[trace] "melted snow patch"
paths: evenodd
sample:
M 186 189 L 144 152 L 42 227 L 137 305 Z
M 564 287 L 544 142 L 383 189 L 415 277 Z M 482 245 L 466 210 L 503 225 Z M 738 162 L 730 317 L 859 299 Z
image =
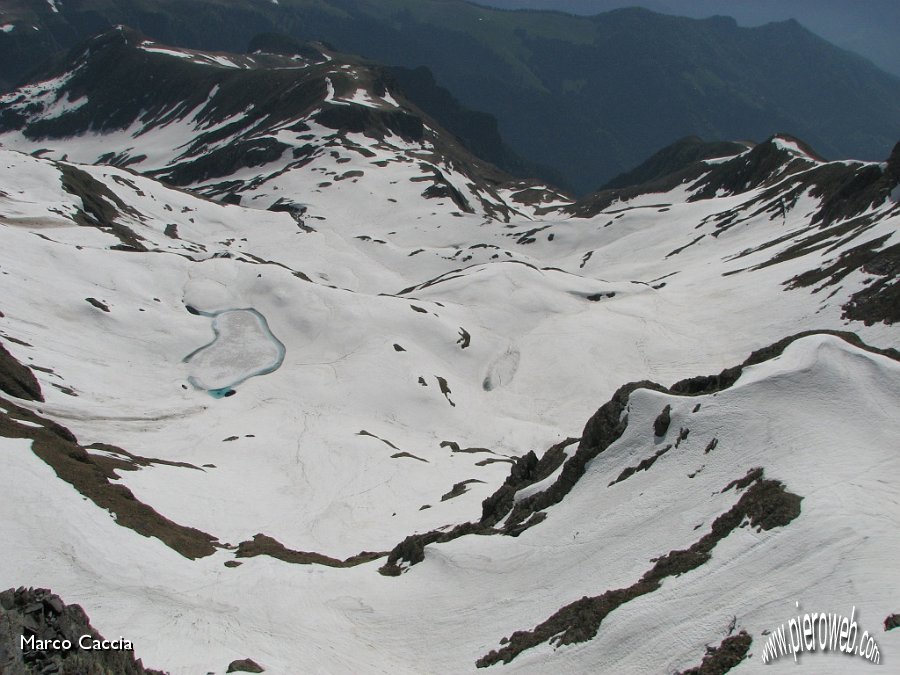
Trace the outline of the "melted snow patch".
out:
M 190 365 L 189 383 L 198 388 L 207 390 L 213 395 L 219 397 L 227 394 L 232 388 L 252 377 L 270 373 L 280 367 L 285 354 L 285 347 L 272 333 L 264 316 L 254 309 L 233 309 L 214 314 L 205 314 L 213 318 L 212 327 L 215 334 L 214 340 L 185 357 L 184 362 Z
M 482 386 L 485 391 L 490 391 L 510 383 L 513 379 L 518 369 L 520 358 L 520 353 L 518 349 L 511 346 L 502 354 L 493 361 L 489 367 Z

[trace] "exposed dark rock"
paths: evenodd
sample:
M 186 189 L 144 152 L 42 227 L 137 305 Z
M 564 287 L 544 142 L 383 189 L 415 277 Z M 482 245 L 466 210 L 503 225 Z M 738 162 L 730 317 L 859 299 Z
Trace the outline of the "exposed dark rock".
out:
M 748 152 L 712 167 L 702 182 L 702 188 L 692 196 L 692 200 L 708 199 L 722 194 L 736 194 L 757 188 L 772 185 L 774 181 L 782 181 L 786 176 L 809 168 L 822 159 L 808 146 L 798 139 L 783 134 L 778 137 L 800 147 L 807 155 L 796 155 L 780 146 L 775 136 L 757 145 Z
M 458 525 L 446 532 L 434 530 L 426 533 L 410 535 L 394 548 L 388 555 L 387 562 L 377 571 L 386 576 L 399 576 L 404 570 L 403 563 L 413 565 L 424 561 L 424 547 L 429 544 L 451 541 L 460 537 L 472 534 L 491 534 L 490 529 L 470 522 Z
M 688 136 L 660 150 L 636 168 L 618 176 L 602 186 L 600 190 L 609 190 L 645 184 L 658 180 L 683 169 L 701 160 L 736 155 L 747 150 L 747 145 L 731 142 L 706 142 L 696 136 Z
M 232 142 L 225 146 L 202 155 L 191 161 L 184 162 L 162 172 L 158 172 L 155 176 L 172 185 L 184 186 L 210 179 L 231 176 L 240 168 L 261 166 L 277 161 L 289 147 L 272 138 L 259 138 L 238 142 Z M 232 193 L 231 197 L 238 197 L 237 203 L 241 202 L 239 196 Z
M 491 449 L 480 447 L 471 447 L 461 448 L 458 443 L 451 441 L 443 441 L 439 444 L 441 448 L 449 448 L 452 453 L 461 453 L 474 454 L 481 453 L 496 454 Z
M 301 41 L 287 35 L 280 33 L 267 32 L 256 35 L 250 41 L 247 49 L 248 53 L 260 52 L 288 56 L 300 56 L 309 61 L 317 63 L 327 61 L 325 54 L 313 44 Z
M 646 471 L 661 457 L 669 451 L 673 446 L 669 444 L 660 449 L 652 456 L 643 460 L 637 465 L 633 467 L 629 467 L 622 471 L 618 477 L 607 485 L 610 487 L 625 480 L 638 471 Z
M 392 455 L 391 456 L 392 459 L 403 458 L 408 458 L 417 460 L 425 463 L 429 463 L 429 461 L 413 454 L 408 452 L 399 452 Z
M 507 520 L 506 528 L 515 528 L 525 522 L 539 523 L 531 518 L 533 514 L 560 502 L 571 490 L 585 472 L 587 464 L 619 438 L 627 427 L 628 419 L 624 414 L 630 394 L 638 388 L 646 388 L 663 391 L 660 385 L 647 381 L 641 381 L 623 386 L 614 394 L 611 400 L 602 406 L 587 423 L 577 450 L 565 463 L 556 481 L 548 488 L 515 503 Z
M 225 673 L 243 672 L 252 673 L 260 673 L 264 672 L 264 668 L 263 668 L 251 659 L 247 658 L 247 659 L 236 660 L 230 663 Z
M 654 431 L 654 435 L 659 438 L 665 435 L 669 427 L 671 420 L 671 405 L 666 405 L 665 407 L 655 420 L 653 425 Z
M 434 531 L 409 537 L 391 552 L 388 563 L 380 571 L 387 575 L 401 574 L 403 561 L 412 566 L 424 559 L 424 545 L 440 543 L 471 534 L 505 534 L 520 533 L 522 525 L 537 524 L 541 519 L 533 516 L 563 500 L 585 472 L 587 464 L 621 437 L 628 425 L 626 411 L 630 394 L 637 389 L 648 389 L 679 396 L 690 396 L 710 394 L 726 389 L 736 382 L 744 368 L 777 357 L 794 341 L 808 336 L 822 334 L 835 335 L 861 349 L 900 361 L 900 353 L 892 349 L 881 349 L 869 346 L 853 333 L 834 331 L 806 331 L 786 338 L 752 353 L 741 365 L 723 370 L 719 375 L 695 377 L 680 381 L 668 388 L 649 381 L 634 382 L 623 386 L 588 420 L 576 452 L 567 459 L 561 449 L 579 439 L 570 439 L 550 448 L 539 461 L 532 451 L 514 461 L 504 485 L 483 502 L 481 521 L 461 524 L 448 531 Z M 517 502 L 514 497 L 517 491 L 549 475 L 563 461 L 565 462 L 556 480 L 547 488 Z M 779 518 L 784 518 L 800 506 L 789 499 L 778 505 Z M 761 477 L 755 474 L 735 481 L 727 489 L 746 484 Z M 493 526 L 506 517 L 505 527 L 498 530 Z
M 763 469 L 759 467 L 748 470 L 745 476 L 741 478 L 733 480 L 723 488 L 722 492 L 726 492 L 732 489 L 732 488 L 743 489 L 754 482 L 760 480 L 763 475 Z
M 85 300 L 93 306 L 105 312 L 109 313 L 110 311 L 109 307 L 103 302 L 96 299 L 92 297 L 85 298 Z
M 696 244 L 704 238 L 705 238 L 706 234 L 701 234 L 694 239 L 688 243 L 682 246 L 678 247 L 666 255 L 666 258 L 679 254 L 688 248 Z M 653 287 L 656 288 L 656 286 Z
M 891 324 L 900 322 L 900 244 L 895 244 L 880 251 L 870 253 L 867 260 L 860 265 L 861 271 L 880 277 L 853 295 L 844 307 L 843 317 L 852 320 L 863 321 L 867 326 L 880 322 Z
M 471 343 L 471 335 L 464 328 L 460 327 L 459 330 L 459 334 L 460 336 L 457 342 L 460 345 L 461 349 L 465 349 L 469 347 Z
M 371 132 L 376 129 L 393 132 L 409 142 L 423 141 L 424 135 L 424 124 L 422 119 L 404 111 L 377 111 L 367 107 L 359 106 L 335 105 L 326 108 L 316 114 L 313 119 L 324 126 L 342 132 L 358 133 Z
M 457 404 L 455 404 L 450 397 L 450 395 L 452 392 L 446 379 L 440 376 L 436 376 L 441 392 L 453 408 Z
M 78 643 L 82 636 L 90 636 L 87 640 L 104 639 L 91 625 L 87 615 L 79 605 L 66 605 L 59 596 L 52 594 L 50 590 L 37 588 L 17 588 L 0 592 L 0 672 L 9 675 L 28 675 L 32 673 L 59 673 L 71 675 L 165 675 L 160 671 L 145 669 L 140 659 L 135 659 L 132 649 L 79 649 Z M 27 640 L 34 637 L 35 641 L 54 640 L 69 640 L 73 649 L 64 650 L 21 648 L 22 635 Z M 126 635 L 120 646 L 125 647 Z
M 6 412 L 0 409 L 0 436 L 32 439 L 31 450 L 55 471 L 58 477 L 71 485 L 80 493 L 99 507 L 112 513 L 117 524 L 130 529 L 144 536 L 156 538 L 183 556 L 194 559 L 214 554 L 219 545 L 216 538 L 199 530 L 174 523 L 137 499 L 126 486 L 112 482 L 118 478 L 111 463 L 105 458 L 95 457 L 84 447 L 78 443 L 74 434 L 66 428 L 33 412 L 18 406 L 4 398 L 0 397 Z
M 139 456 L 113 445 L 98 442 L 85 446 L 86 450 L 98 450 L 105 454 L 90 454 L 92 461 L 103 469 L 110 477 L 116 477 L 115 470 L 136 471 L 146 467 L 158 465 L 185 468 L 195 470 L 202 470 L 201 468 L 189 463 Z
M 459 190 L 447 182 L 441 174 L 434 179 L 440 181 L 429 187 L 422 193 L 422 196 L 429 199 L 442 199 L 446 198 L 451 199 L 460 210 L 467 213 L 474 213 L 472 206 Z
M 18 129 L 30 139 L 61 139 L 85 133 L 127 129 L 134 125 L 144 132 L 190 117 L 201 128 L 174 164 L 147 173 L 174 185 L 183 186 L 233 175 L 237 169 L 267 165 L 280 160 L 272 175 L 306 165 L 323 151 L 311 144 L 290 149 L 273 137 L 276 128 L 299 133 L 311 130 L 305 119 L 311 119 L 345 137 L 336 143 L 371 158 L 372 151 L 346 139 L 348 133 L 361 133 L 375 140 L 397 135 L 409 143 L 429 143 L 433 149 L 420 157 L 435 188 L 428 196 L 448 196 L 463 211 L 473 211 L 463 194 L 443 178 L 437 166 L 449 163 L 464 170 L 482 193 L 499 200 L 494 187 L 503 184 L 550 193 L 541 187 L 518 180 L 470 154 L 465 144 L 476 137 L 456 138 L 401 93 L 394 91 L 401 107 L 372 108 L 366 106 L 333 104 L 326 101 L 325 69 L 318 67 L 326 59 L 352 68 L 352 81 L 343 75 L 329 77 L 339 96 L 349 94 L 351 86 L 362 86 L 377 96 L 385 96 L 395 80 L 388 70 L 347 54 L 335 53 L 321 45 L 299 45 L 288 36 L 263 35 L 255 43 L 264 53 L 251 58 L 232 56 L 245 68 L 216 68 L 140 48 L 145 38 L 131 29 L 120 27 L 90 38 L 42 68 L 42 79 L 70 73 L 57 96 L 71 100 L 87 97 L 87 104 L 58 115 L 39 118 L 46 105 L 35 102 L 27 109 L 21 99 L 0 109 L 0 129 Z M 245 181 L 223 180 L 204 186 L 203 193 L 226 203 L 237 203 Z M 93 224 L 114 221 L 114 209 L 82 188 L 79 192 L 87 195 L 85 217 Z M 102 160 L 122 166 L 139 161 L 139 157 L 109 152 Z M 502 147 L 491 155 L 512 168 L 518 161 Z M 510 210 L 487 199 L 485 210 L 508 219 Z M 299 70 L 294 56 L 285 54 L 298 51 L 309 67 Z M 460 121 L 441 106 L 431 106 L 443 118 Z M 433 86 L 410 87 L 418 93 L 437 88 Z M 355 170 L 334 180 L 360 177 Z M 452 125 L 459 131 L 471 126 L 466 123 Z M 472 112 L 472 120 L 491 119 Z
M 41 388 L 31 369 L 23 365 L 6 350 L 0 342 L 0 390 L 11 396 L 25 400 L 43 402 L 44 400 Z
M 896 265 L 896 260 L 900 246 L 895 246 L 893 251 L 887 250 L 881 253 L 880 248 L 889 240 L 890 235 L 885 235 L 876 239 L 871 240 L 845 251 L 830 265 L 815 268 L 794 277 L 788 283 L 789 287 L 809 287 L 820 283 L 824 286 L 833 286 L 865 265 L 874 264 L 875 269 L 883 269 L 885 274 L 889 274 L 891 268 Z M 826 243 L 831 243 L 830 238 L 822 240 Z
M 592 302 L 596 302 L 600 301 L 605 298 L 611 298 L 615 297 L 616 293 L 614 292 L 608 292 L 604 293 L 599 293 L 586 296 L 588 300 Z
M 607 591 L 600 596 L 590 597 L 586 596 L 562 608 L 532 630 L 514 632 L 501 646 L 476 661 L 477 668 L 487 667 L 501 662 L 508 663 L 526 650 L 548 641 L 557 646 L 584 642 L 593 638 L 606 617 L 624 603 L 659 589 L 664 579 L 693 571 L 708 561 L 715 546 L 749 517 L 752 525 L 764 530 L 789 524 L 800 512 L 799 502 L 802 498 L 787 491 L 779 481 L 760 479 L 747 490 L 730 510 L 716 518 L 707 534 L 687 549 L 672 551 L 656 560 L 654 566 L 636 582 L 627 588 Z
M 840 338 L 854 346 L 872 353 L 883 355 L 900 362 L 900 352 L 892 348 L 883 349 L 867 345 L 854 333 L 844 331 L 826 330 L 814 330 L 801 332 L 782 339 L 768 346 L 755 351 L 740 365 L 725 369 L 717 375 L 688 378 L 675 383 L 668 389 L 672 393 L 678 395 L 703 395 L 721 391 L 733 385 L 740 377 L 744 368 L 761 363 L 781 355 L 788 346 L 798 339 L 814 335 L 831 335 Z
M 289 563 L 307 565 L 312 564 L 340 568 L 352 567 L 369 562 L 388 555 L 387 552 L 371 552 L 365 551 L 343 560 L 331 557 L 320 553 L 300 551 L 289 549 L 273 538 L 263 534 L 256 534 L 252 540 L 240 542 L 234 555 L 238 558 L 249 558 L 264 555 L 272 557 Z
M 395 450 L 401 450 L 397 446 L 390 441 L 380 437 L 365 430 L 361 430 L 355 435 L 362 436 L 367 436 L 375 439 L 380 441 Z
M 515 504 L 514 495 L 521 489 L 545 479 L 560 467 L 566 459 L 566 448 L 580 439 L 567 438 L 546 451 L 539 460 L 532 450 L 513 461 L 510 472 L 503 485 L 482 503 L 482 511 L 481 524 L 493 526 L 509 514 Z M 522 517 L 515 519 L 520 522 L 526 519 Z
M 884 623 L 884 630 L 889 631 L 894 629 L 900 627 L 900 614 L 892 614 L 885 618 Z
M 128 227 L 116 222 L 121 213 L 127 213 L 136 217 L 140 217 L 135 209 L 124 202 L 104 184 L 94 178 L 88 173 L 69 164 L 57 163 L 60 173 L 63 189 L 81 199 L 84 210 L 79 210 L 74 221 L 83 226 L 97 227 L 112 234 L 118 238 L 124 250 L 146 251 L 141 238 Z
M 683 671 L 677 675 L 723 675 L 739 664 L 747 657 L 753 638 L 744 630 L 739 633 L 725 638 L 718 647 L 708 647 L 705 655 L 700 666 Z
M 442 502 L 462 495 L 468 492 L 468 485 L 472 483 L 482 483 L 485 482 L 477 479 L 470 479 L 468 480 L 462 481 L 455 484 L 452 489 L 441 497 Z

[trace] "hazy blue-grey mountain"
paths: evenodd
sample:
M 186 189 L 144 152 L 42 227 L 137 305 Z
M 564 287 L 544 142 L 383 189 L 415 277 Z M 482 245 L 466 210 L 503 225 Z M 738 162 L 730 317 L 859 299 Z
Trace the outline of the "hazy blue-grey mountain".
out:
M 549 9 L 584 15 L 590 15 L 626 7 L 639 6 L 663 13 L 696 18 L 706 18 L 718 15 L 732 16 L 742 26 L 758 26 L 769 22 L 795 19 L 808 28 L 836 45 L 861 54 L 889 73 L 900 76 L 900 40 L 895 36 L 900 25 L 900 4 L 892 0 L 757 0 L 750 2 L 743 0 L 477 0 L 478 4 L 507 9 Z
M 696 20 L 631 8 L 590 17 L 543 12 L 510 12 L 484 8 L 458 0 L 282 0 L 279 4 L 233 0 L 89 0 L 62 4 L 56 12 L 49 5 L 12 0 L 4 5 L 0 49 L 7 87 L 49 52 L 69 46 L 78 38 L 123 22 L 164 43 L 241 52 L 256 34 L 276 30 L 304 40 L 324 40 L 339 48 L 387 65 L 415 68 L 426 64 L 438 82 L 467 108 L 484 111 L 498 118 L 500 135 L 528 166 L 546 165 L 560 174 L 565 187 L 587 193 L 677 139 L 693 134 L 709 140 L 762 139 L 782 131 L 804 138 L 828 158 L 883 159 L 900 136 L 900 82 L 863 59 L 831 45 L 792 20 L 748 29 L 725 17 Z M 559 183 L 551 170 L 540 177 Z

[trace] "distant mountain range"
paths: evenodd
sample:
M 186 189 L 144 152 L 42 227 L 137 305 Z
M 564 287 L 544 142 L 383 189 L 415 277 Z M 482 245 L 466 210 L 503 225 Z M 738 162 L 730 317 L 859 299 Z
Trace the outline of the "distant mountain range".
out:
M 424 73 L 386 70 L 320 45 L 294 43 L 271 36 L 254 39 L 252 54 L 211 53 L 166 46 L 121 26 L 84 41 L 46 70 L 38 81 L 0 97 L 0 144 L 70 161 L 126 167 L 228 203 L 302 213 L 316 200 L 310 192 L 337 191 L 343 180 L 367 185 L 380 167 L 397 162 L 410 180 L 370 187 L 383 209 L 410 198 L 409 190 L 459 211 L 509 219 L 523 209 L 560 202 L 560 194 L 532 181 L 521 181 L 478 158 L 427 114 L 406 99 L 396 85 L 398 77 L 420 78 L 414 87 L 447 103 L 447 111 L 461 115 L 463 131 L 484 130 L 469 142 L 502 160 L 511 157 L 492 126 L 475 113 L 463 110 Z M 297 171 L 344 152 L 350 154 L 331 168 Z M 362 166 L 342 166 L 361 154 Z
M 466 107 L 496 116 L 501 136 L 513 151 L 505 165 L 519 173 L 532 173 L 580 193 L 591 191 L 678 138 L 694 134 L 710 140 L 763 139 L 779 131 L 803 137 L 827 157 L 884 158 L 900 134 L 900 80 L 881 71 L 867 61 L 835 47 L 791 21 L 747 29 L 723 17 L 697 21 L 632 8 L 586 18 L 550 12 L 492 10 L 456 0 L 282 0 L 278 3 L 243 0 L 100 0 L 42 3 L 10 0 L 0 14 L 0 57 L 6 65 L 2 84 L 8 87 L 47 55 L 118 23 L 130 25 L 153 39 L 186 47 L 243 51 L 257 33 L 279 31 L 303 40 L 323 40 L 346 52 L 359 53 L 380 63 L 411 68 L 427 65 L 438 82 Z M 403 83 L 412 88 L 428 78 L 406 76 Z

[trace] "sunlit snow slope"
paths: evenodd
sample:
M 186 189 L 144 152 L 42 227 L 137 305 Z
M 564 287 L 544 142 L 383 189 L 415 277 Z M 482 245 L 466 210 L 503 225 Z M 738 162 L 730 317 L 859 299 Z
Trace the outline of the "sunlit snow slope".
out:
M 72 117 L 71 135 L 39 133 L 41 121 L 87 109 L 103 82 L 75 84 L 78 68 L 3 97 L 0 160 L 0 491 L 1 587 L 40 585 L 82 605 L 103 635 L 125 635 L 148 665 L 176 673 L 222 672 L 233 659 L 250 657 L 273 673 L 472 672 L 479 666 L 518 672 L 672 672 L 700 664 L 708 646 L 744 629 L 754 642 L 736 672 L 759 670 L 764 633 L 793 616 L 796 600 L 816 610 L 857 612 L 886 655 L 900 654 L 898 633 L 880 631 L 885 617 L 900 610 L 896 581 L 900 373 L 896 311 L 900 154 L 883 164 L 825 163 L 796 140 L 781 136 L 729 158 L 706 160 L 655 184 L 605 193 L 573 205 L 542 188 L 506 182 L 432 127 L 416 140 L 359 111 L 399 109 L 400 93 L 348 86 L 355 74 L 326 54 L 283 75 L 310 97 L 303 115 L 273 122 L 240 109 L 204 128 L 204 108 L 254 56 L 203 55 L 143 42 L 122 30 L 128 49 L 212 72 L 199 103 L 101 127 Z M 262 138 L 285 146 L 276 160 L 203 176 L 221 141 L 228 152 Z M 845 672 L 867 664 L 815 654 L 816 673 Z M 329 127 L 315 116 L 347 108 L 363 128 Z M 615 606 L 604 614 L 591 599 L 619 589 Z M 241 134 L 201 142 L 197 133 L 221 133 L 233 123 Z M 309 153 L 285 163 L 303 140 Z

